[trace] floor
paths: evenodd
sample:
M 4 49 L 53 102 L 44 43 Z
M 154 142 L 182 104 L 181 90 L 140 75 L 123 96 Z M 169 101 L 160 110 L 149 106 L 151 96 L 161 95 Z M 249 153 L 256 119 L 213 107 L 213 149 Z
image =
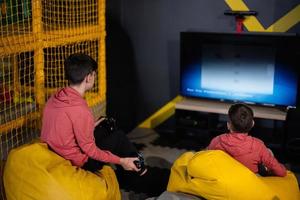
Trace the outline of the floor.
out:
M 164 168 L 170 169 L 173 163 L 176 159 L 179 156 L 183 153 L 187 151 L 186 149 L 180 149 L 160 146 L 158 145 L 153 145 L 152 142 L 156 140 L 160 136 L 156 131 L 152 129 L 148 129 L 136 128 L 131 132 L 127 135 L 134 144 L 143 145 L 141 150 L 145 159 L 146 164 L 151 167 L 155 167 Z M 121 190 L 122 196 L 122 200 L 135 200 L 156 199 L 156 197 L 149 197 L 142 193 L 137 194 L 132 191 L 127 191 Z

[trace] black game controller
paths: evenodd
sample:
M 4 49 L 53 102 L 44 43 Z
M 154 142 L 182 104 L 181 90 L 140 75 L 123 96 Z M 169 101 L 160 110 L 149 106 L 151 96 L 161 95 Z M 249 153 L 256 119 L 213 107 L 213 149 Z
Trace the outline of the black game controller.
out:
M 110 117 L 104 117 L 104 120 L 102 121 L 101 122 L 99 125 L 104 128 L 109 132 L 107 133 L 111 133 L 113 132 L 117 129 L 116 120 L 114 118 Z
M 137 173 L 142 174 L 146 169 L 144 158 L 141 152 L 140 154 L 138 151 L 137 156 L 138 154 L 138 160 L 133 161 L 135 165 L 138 169 L 139 169 L 141 170 Z

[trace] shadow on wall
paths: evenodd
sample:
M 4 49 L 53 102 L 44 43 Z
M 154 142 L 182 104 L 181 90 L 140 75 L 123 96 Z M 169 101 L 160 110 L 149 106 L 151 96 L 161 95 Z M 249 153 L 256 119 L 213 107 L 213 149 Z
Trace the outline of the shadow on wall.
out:
M 129 37 L 122 27 L 120 23 L 112 18 L 111 16 L 107 16 L 106 21 L 107 26 L 106 27 L 107 32 L 106 41 L 106 54 L 107 76 L 107 115 L 116 119 L 117 121 L 117 126 L 127 132 L 131 131 L 137 124 L 136 115 L 136 107 L 137 101 L 136 97 L 137 87 L 137 81 L 135 69 L 136 67 L 133 48 Z
M 180 52 L 179 48 L 180 44 L 178 40 L 169 40 L 167 44 L 168 56 L 168 69 L 170 77 L 169 80 L 169 86 L 170 94 L 172 98 L 176 97 L 179 93 L 180 87 L 179 89 L 180 71 Z

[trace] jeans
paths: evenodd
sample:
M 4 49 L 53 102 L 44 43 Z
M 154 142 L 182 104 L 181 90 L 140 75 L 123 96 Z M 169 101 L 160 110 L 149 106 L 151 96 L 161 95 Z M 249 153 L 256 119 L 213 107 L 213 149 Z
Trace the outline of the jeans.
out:
M 100 126 L 97 126 L 94 131 L 95 142 L 97 147 L 98 147 L 102 150 L 107 150 L 116 155 L 120 157 L 136 157 L 137 155 L 137 151 L 136 147 L 132 144 L 122 130 L 117 130 L 113 132 L 109 132 L 104 128 Z M 82 166 L 82 168 L 89 171 L 94 172 L 102 168 L 105 163 L 89 158 L 87 162 Z

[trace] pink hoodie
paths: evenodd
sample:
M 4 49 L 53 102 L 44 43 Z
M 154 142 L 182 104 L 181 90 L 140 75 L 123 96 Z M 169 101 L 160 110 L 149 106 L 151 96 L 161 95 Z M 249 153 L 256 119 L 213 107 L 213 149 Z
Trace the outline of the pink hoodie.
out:
M 86 162 L 89 157 L 99 161 L 112 163 L 116 164 L 120 164 L 120 158 L 108 151 L 104 151 L 98 148 L 95 144 L 93 132 L 94 132 L 94 118 L 86 102 L 77 91 L 69 87 L 62 89 L 52 96 L 49 99 L 44 109 L 43 115 L 43 119 L 41 136 L 41 140 L 45 142 L 57 153 L 66 159 L 71 161 L 73 165 L 81 167 Z
M 243 133 L 229 133 L 223 134 L 218 136 L 213 139 L 208 147 L 209 150 L 222 150 L 224 151 L 243 164 L 256 174 L 258 171 L 258 164 L 261 163 L 265 165 L 273 174 L 282 177 L 286 175 L 286 171 L 285 167 L 276 160 L 276 159 L 267 148 L 261 140 L 255 138 Z

